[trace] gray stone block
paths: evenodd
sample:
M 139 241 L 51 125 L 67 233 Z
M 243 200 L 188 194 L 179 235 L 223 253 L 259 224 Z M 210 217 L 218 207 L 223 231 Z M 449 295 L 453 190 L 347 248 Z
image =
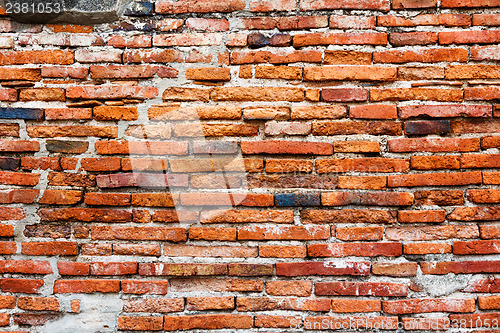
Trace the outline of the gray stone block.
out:
M 30 23 L 65 23 L 90 25 L 88 24 L 108 23 L 119 19 L 133 0 L 0 0 L 0 4 L 9 14 L 13 19 L 19 22 Z

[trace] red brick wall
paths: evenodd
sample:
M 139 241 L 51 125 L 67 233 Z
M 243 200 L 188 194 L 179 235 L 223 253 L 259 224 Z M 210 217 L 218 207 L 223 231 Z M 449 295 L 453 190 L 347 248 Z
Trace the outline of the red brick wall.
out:
M 91 332 L 185 330 L 242 332 L 377 329 L 434 330 L 458 327 L 497 328 L 500 323 L 500 205 L 500 65 L 500 0 L 183 0 L 155 2 L 153 12 L 138 12 L 115 23 L 93 26 L 20 24 L 3 15 L 0 21 L 0 152 L 0 255 L 0 326 L 9 331 L 38 332 Z

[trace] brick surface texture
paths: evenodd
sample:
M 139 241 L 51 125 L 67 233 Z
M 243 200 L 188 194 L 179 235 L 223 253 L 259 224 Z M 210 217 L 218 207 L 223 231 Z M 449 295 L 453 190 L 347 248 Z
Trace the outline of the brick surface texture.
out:
M 116 22 L 91 26 L 64 24 L 27 24 L 14 21 L 2 10 L 0 17 L 0 332 L 114 332 L 155 331 L 232 332 L 407 331 L 500 332 L 500 0 L 170 0 L 134 5 Z

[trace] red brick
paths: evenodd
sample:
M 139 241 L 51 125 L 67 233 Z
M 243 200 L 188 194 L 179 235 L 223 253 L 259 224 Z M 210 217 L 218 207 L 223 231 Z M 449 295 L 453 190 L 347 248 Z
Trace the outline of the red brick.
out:
M 347 275 L 362 276 L 370 274 L 370 263 L 365 261 L 366 262 L 344 262 L 340 264 L 332 262 L 305 262 L 281 263 L 276 263 L 276 275 L 281 276 L 307 276 L 311 275 L 330 276 Z
M 52 50 L 48 51 L 0 51 L 0 65 L 11 65 L 34 64 L 55 64 L 66 65 L 74 63 L 74 55 L 73 51 Z
M 331 144 L 325 143 L 308 142 L 284 141 L 278 141 L 268 140 L 264 142 L 257 142 L 253 141 L 241 142 L 241 149 L 243 154 L 304 154 L 327 155 L 331 155 L 333 152 L 333 148 Z
M 397 72 L 395 68 L 380 67 L 372 66 L 324 66 L 320 67 L 308 67 L 304 68 L 304 81 L 317 81 L 340 80 L 344 81 L 348 80 L 363 81 L 390 81 L 396 79 Z
M 456 238 L 475 238 L 479 236 L 477 226 L 473 225 L 458 226 L 452 225 L 445 225 L 441 226 L 408 227 L 390 228 L 386 228 L 386 238 L 389 240 L 430 240 Z
M 321 100 L 328 102 L 360 102 L 368 100 L 368 90 L 360 88 L 332 88 L 330 89 L 322 89 L 321 94 Z
M 44 285 L 44 281 L 40 279 L 23 279 L 5 278 L 0 280 L 0 290 L 3 292 L 22 293 L 26 293 L 30 294 L 39 293 L 39 289 Z
M 443 0 L 441 4 L 442 7 L 446 8 L 467 7 L 496 7 L 500 6 L 500 2 L 497 0 L 481 0 L 477 1 L 469 0 Z
M 187 297 L 186 302 L 186 309 L 192 311 L 218 310 L 230 310 L 235 308 L 235 297 L 231 296 L 224 297 Z
M 455 241 L 453 244 L 453 253 L 460 255 L 468 255 L 489 254 L 495 254 L 500 253 L 500 240 L 481 240 L 479 241 Z
M 302 222 L 307 224 L 312 223 L 335 223 L 341 221 L 344 223 L 396 223 L 396 212 L 384 210 L 366 209 L 352 209 L 330 210 L 304 210 L 301 211 L 301 218 Z
M 90 273 L 90 266 L 88 263 L 76 262 L 59 262 L 57 263 L 59 274 L 62 275 L 89 275 Z
M 479 309 L 486 310 L 491 310 L 500 309 L 500 298 L 497 296 L 487 296 L 485 297 L 478 297 L 478 305 Z
M 322 205 L 327 206 L 361 205 L 391 206 L 409 206 L 413 204 L 414 200 L 413 194 L 404 192 L 329 192 L 327 193 L 322 193 Z
M 408 286 L 403 284 L 379 282 L 317 282 L 315 285 L 315 294 L 318 296 L 381 296 L 383 297 L 388 296 L 407 296 L 408 292 Z
M 418 264 L 416 263 L 374 263 L 372 267 L 372 273 L 376 275 L 381 275 L 397 277 L 416 276 L 417 272 Z
M 458 31 L 439 32 L 439 43 L 447 45 L 448 44 L 494 44 L 500 42 L 500 31 L 496 30 L 480 30 L 476 31 L 464 31 L 456 32 Z
M 164 316 L 164 330 L 170 331 L 174 331 L 182 329 L 184 330 L 199 329 L 207 329 L 211 330 L 228 328 L 229 329 L 248 329 L 253 327 L 253 317 L 248 315 L 226 314 L 214 314 L 210 315 L 205 315 L 173 316 Z
M 343 33 L 339 32 L 337 33 L 320 33 L 298 34 L 293 36 L 293 46 L 297 48 L 300 47 L 322 45 L 387 45 L 387 35 L 384 33 Z
M 43 256 L 50 256 L 57 255 L 70 256 L 78 254 L 78 248 L 77 243 L 73 242 L 32 242 L 28 243 L 22 243 L 22 249 L 21 253 L 26 255 Z
M 451 244 L 443 243 L 424 243 L 418 242 L 420 243 L 408 243 L 403 245 L 403 253 L 408 254 L 422 255 L 423 254 L 438 254 L 451 253 L 452 249 Z
M 118 99 L 129 98 L 150 99 L 156 97 L 158 94 L 158 89 L 154 87 L 123 86 L 117 85 L 102 85 L 100 86 L 88 86 L 68 87 L 66 91 L 66 97 L 72 99 Z
M 25 310 L 42 311 L 59 311 L 60 305 L 58 299 L 53 297 L 19 297 L 17 302 L 17 306 L 21 309 Z
M 159 1 L 155 6 L 155 12 L 162 14 L 169 14 L 192 13 L 199 13 L 222 12 L 231 12 L 241 10 L 243 10 L 245 6 L 245 2 L 241 0 L 222 0 L 216 3 L 209 3 L 205 1 L 201 1 L 197 0 L 193 1 L 185 0 L 173 2 L 171 1 Z
M 343 29 L 374 29 L 376 25 L 376 17 L 364 17 L 341 15 L 336 15 L 334 16 L 330 16 L 330 25 L 329 23 L 330 28 Z
M 121 287 L 123 292 L 126 293 L 139 295 L 148 294 L 163 295 L 167 294 L 168 288 L 168 281 L 155 280 L 155 281 L 130 280 L 129 280 L 121 280 Z
M 296 327 L 298 322 L 299 324 L 302 320 L 302 318 L 298 316 L 283 316 L 262 315 L 255 316 L 254 327 L 277 328 L 287 328 Z
M 182 312 L 184 309 L 184 299 L 182 298 L 167 299 L 163 298 L 159 299 L 155 298 L 143 298 L 139 299 L 124 300 L 124 312 L 136 312 L 159 313 Z
M 405 211 L 401 209 L 398 213 L 398 218 L 399 222 L 406 223 L 440 223 L 445 221 L 446 216 L 446 212 L 443 210 L 409 210 Z
M 101 240 L 166 240 L 174 242 L 186 241 L 186 230 L 183 228 L 150 227 L 119 227 L 97 226 L 91 227 L 92 239 Z
M 346 227 L 344 228 L 336 228 L 335 233 L 336 231 L 336 238 L 344 241 L 369 240 L 383 240 L 383 227 Z
M 332 312 L 337 313 L 356 313 L 361 312 L 365 313 L 366 312 L 381 312 L 381 302 L 378 300 L 367 300 L 345 299 L 332 299 Z
M 48 274 L 52 274 L 53 272 L 49 262 L 45 261 L 23 260 L 3 260 L 0 264 L 0 273 L 21 274 L 38 274 L 43 275 Z
M 54 293 L 93 293 L 97 292 L 104 293 L 115 293 L 119 292 L 120 288 L 120 282 L 121 281 L 117 280 L 92 279 L 88 280 L 59 280 L 55 281 L 54 288 Z
M 470 328 L 481 328 L 479 327 L 489 328 L 491 327 L 490 322 L 496 322 L 500 316 L 500 313 L 496 312 L 488 312 L 490 313 L 467 314 L 460 314 L 450 315 L 449 319 L 450 319 L 452 323 L 452 327 L 458 327 L 459 324 L 461 327 Z
M 70 205 L 78 203 L 82 198 L 82 191 L 66 190 L 45 190 L 43 197 L 39 201 L 40 204 L 59 205 Z
M 400 153 L 405 152 L 464 152 L 478 151 L 480 147 L 480 143 L 479 139 L 473 138 L 402 138 L 400 139 L 389 139 L 388 142 L 390 152 L 396 152 Z
M 387 105 L 381 104 L 379 105 L 361 105 L 351 106 L 349 110 L 349 114 L 351 118 L 368 119 L 393 119 L 397 118 L 397 110 L 396 106 L 392 105 Z
M 471 26 L 471 19 L 469 15 L 463 14 L 422 14 L 407 19 L 403 17 L 390 15 L 386 16 L 377 16 L 377 26 L 410 26 L 408 27 L 424 25 L 435 26 L 441 25 L 446 26 Z
M 316 161 L 316 168 L 318 173 L 345 172 L 349 172 L 353 171 L 358 172 L 378 172 L 376 173 L 385 172 L 409 172 L 409 162 L 404 159 L 374 158 L 363 158 L 351 159 L 347 158 L 345 159 L 325 159 Z
M 370 94 L 370 101 L 403 101 L 410 100 L 433 101 L 440 101 L 447 102 L 452 101 L 461 102 L 463 99 L 463 91 L 460 89 L 448 89 L 426 88 L 396 88 L 392 89 L 371 89 Z
M 376 135 L 384 135 L 397 136 L 402 134 L 402 128 L 401 123 L 392 122 L 376 121 L 367 122 L 361 121 L 325 121 L 319 122 L 313 122 L 312 130 L 312 134 L 316 136 L 335 135 L 351 135 L 363 133 L 363 134 Z
M 426 45 L 433 44 L 437 43 L 438 37 L 437 33 L 431 32 L 411 32 L 407 33 L 390 33 L 389 40 L 390 43 L 395 46 L 412 45 Z
M 169 284 L 171 291 L 178 292 L 192 292 L 199 293 L 199 291 L 222 292 L 262 292 L 264 284 L 262 280 L 232 279 L 204 278 L 189 279 L 183 278 L 181 279 L 170 279 Z
M 402 254 L 402 243 L 370 243 L 340 243 L 318 244 L 314 244 L 308 245 L 308 256 L 313 257 L 334 257 L 357 256 L 398 256 Z
M 307 255 L 307 249 L 305 245 L 301 246 L 264 245 L 259 245 L 259 256 L 267 258 L 305 258 Z
M 232 65 L 251 64 L 258 63 L 281 64 L 295 63 L 299 62 L 318 63 L 322 63 L 322 55 L 319 51 L 299 50 L 292 51 L 281 51 L 277 52 L 267 51 L 235 51 L 231 53 L 230 62 Z
M 159 263 L 139 263 L 139 274 L 147 276 L 162 276 L 166 275 L 173 276 L 197 276 L 218 275 L 227 274 L 227 265 L 223 264 L 181 264 L 165 263 L 167 264 Z
M 300 0 L 300 9 L 305 11 L 312 10 L 337 9 L 363 9 L 382 10 L 386 11 L 390 9 L 390 1 L 384 0 L 369 0 L 357 1 L 351 0 L 340 2 L 332 0 Z
M 327 226 L 308 226 L 304 227 L 300 226 L 291 226 L 269 227 L 251 226 L 253 227 L 243 227 L 238 229 L 238 240 L 311 240 L 328 239 L 330 236 L 330 228 Z
M 420 264 L 423 274 L 434 274 L 441 275 L 450 273 L 459 274 L 486 273 L 498 273 L 500 265 L 498 261 L 457 261 L 453 262 L 421 262 Z
M 148 331 L 161 331 L 163 328 L 163 317 L 153 316 L 119 316 L 118 319 L 117 326 L 119 330 L 132 330 L 136 331 L 138 330 L 143 331 L 147 330 Z

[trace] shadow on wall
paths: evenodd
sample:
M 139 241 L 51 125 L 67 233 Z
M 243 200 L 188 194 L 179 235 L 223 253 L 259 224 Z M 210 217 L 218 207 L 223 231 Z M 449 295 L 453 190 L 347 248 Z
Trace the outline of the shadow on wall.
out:
M 49 2 L 45 0 L 0 0 L 1 7 L 15 20 L 19 22 L 30 23 L 60 23 L 83 24 L 87 25 L 91 24 L 108 23 L 115 21 L 123 14 L 133 0 L 54 0 Z

